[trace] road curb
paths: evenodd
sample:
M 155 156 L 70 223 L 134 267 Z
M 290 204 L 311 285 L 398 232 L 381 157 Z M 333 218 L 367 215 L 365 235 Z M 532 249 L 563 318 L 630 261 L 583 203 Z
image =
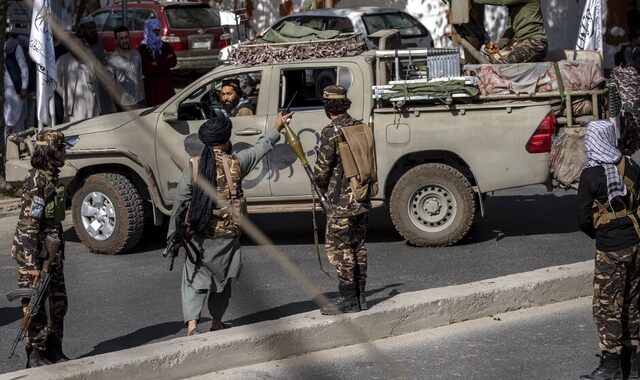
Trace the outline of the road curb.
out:
M 0 200 L 0 218 L 16 215 L 19 213 L 20 202 L 20 198 L 12 198 L 10 199 Z
M 573 264 L 557 266 L 465 284 L 400 294 L 373 306 L 368 311 L 340 316 L 322 316 L 316 311 L 200 335 L 180 338 L 49 366 L 3 374 L 0 380 L 17 379 L 112 379 L 116 378 L 137 379 L 179 379 L 241 366 L 245 366 L 296 355 L 389 337 L 514 310 L 568 300 L 592 294 L 593 260 Z M 363 335 L 357 336 L 347 333 L 347 328 L 358 326 Z

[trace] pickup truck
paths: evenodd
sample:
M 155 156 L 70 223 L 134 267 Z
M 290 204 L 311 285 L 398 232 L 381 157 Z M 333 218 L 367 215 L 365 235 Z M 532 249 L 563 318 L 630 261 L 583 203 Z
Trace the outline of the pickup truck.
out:
M 352 104 L 349 113 L 373 127 L 376 145 L 379 192 L 373 198 L 375 206 L 386 205 L 397 230 L 406 239 L 416 246 L 442 246 L 454 244 L 465 236 L 478 213 L 483 211 L 483 196 L 491 191 L 550 182 L 548 159 L 557 124 L 575 122 L 573 116 L 556 118 L 563 101 L 558 93 L 534 98 L 517 95 L 454 97 L 424 101 L 391 102 L 378 99 L 373 88 L 389 83 L 394 70 L 379 51 L 367 51 L 353 56 L 309 59 L 277 64 L 245 66 L 224 64 L 209 72 L 164 103 L 153 108 L 107 115 L 58 127 L 74 144 L 67 152 L 67 164 L 62 168 L 61 177 L 67 184 L 76 234 L 90 250 L 97 253 L 116 254 L 134 247 L 142 235 L 145 223 L 161 224 L 164 216 L 170 215 L 177 184 L 190 156 L 198 153 L 195 134 L 205 120 L 219 112 L 221 106 L 215 95 L 223 80 L 231 77 L 240 79 L 245 93 L 256 105 L 256 115 L 233 118 L 232 148 L 237 151 L 252 144 L 271 127 L 276 113 L 290 103 L 295 115 L 290 124 L 298 134 L 312 164 L 320 132 L 328 123 L 316 86 L 318 76 L 329 77 L 347 87 Z M 261 213 L 310 210 L 313 204 L 308 177 L 284 138 L 243 182 L 250 213 Z M 8 183 L 20 184 L 30 166 L 28 158 L 34 142 L 28 132 L 7 141 L 6 174 Z M 586 94 L 594 99 L 606 96 L 606 90 Z M 593 118 L 597 117 L 602 107 L 596 102 Z

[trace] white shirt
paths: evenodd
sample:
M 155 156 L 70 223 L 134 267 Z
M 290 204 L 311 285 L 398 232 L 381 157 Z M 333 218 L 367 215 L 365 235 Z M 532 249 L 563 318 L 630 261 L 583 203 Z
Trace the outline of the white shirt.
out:
M 7 70 L 5 70 L 4 77 L 4 83 L 5 89 L 4 93 L 5 97 L 4 108 L 5 123 L 9 126 L 14 126 L 18 121 L 23 110 L 24 100 L 19 96 L 19 92 L 21 89 L 16 90 L 10 75 Z M 28 68 L 22 47 L 18 44 L 15 50 L 15 55 L 19 65 L 22 83 L 22 89 L 26 89 L 28 87 L 29 73 Z M 5 41 L 5 46 L 9 42 Z

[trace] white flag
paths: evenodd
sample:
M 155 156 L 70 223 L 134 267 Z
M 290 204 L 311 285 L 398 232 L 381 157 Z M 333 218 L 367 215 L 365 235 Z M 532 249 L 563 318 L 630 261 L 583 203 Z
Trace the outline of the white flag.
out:
M 601 0 L 587 0 L 585 6 L 582 16 L 579 29 L 578 38 L 576 44 L 576 50 L 595 50 L 603 52 L 602 25 L 603 27 L 602 16 L 603 12 Z
M 37 116 L 39 121 L 46 125 L 52 125 L 49 109 L 49 101 L 53 95 L 57 85 L 57 75 L 52 32 L 48 23 L 48 18 L 51 13 L 50 4 L 50 0 L 33 0 L 33 6 L 31 30 L 29 45 L 29 54 L 37 68 L 37 81 L 36 86 L 37 102 Z

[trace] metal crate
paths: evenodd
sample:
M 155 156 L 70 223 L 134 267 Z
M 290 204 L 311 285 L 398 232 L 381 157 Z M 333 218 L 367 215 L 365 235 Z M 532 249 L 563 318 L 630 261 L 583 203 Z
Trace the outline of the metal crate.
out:
M 384 50 L 376 51 L 376 57 L 378 65 L 382 61 L 391 61 L 393 64 L 393 80 L 422 79 L 428 80 L 437 78 L 458 77 L 461 75 L 460 52 L 458 48 L 427 48 L 425 49 L 391 50 Z M 414 70 L 412 73 L 412 66 L 411 62 L 419 62 L 425 65 L 426 70 Z

